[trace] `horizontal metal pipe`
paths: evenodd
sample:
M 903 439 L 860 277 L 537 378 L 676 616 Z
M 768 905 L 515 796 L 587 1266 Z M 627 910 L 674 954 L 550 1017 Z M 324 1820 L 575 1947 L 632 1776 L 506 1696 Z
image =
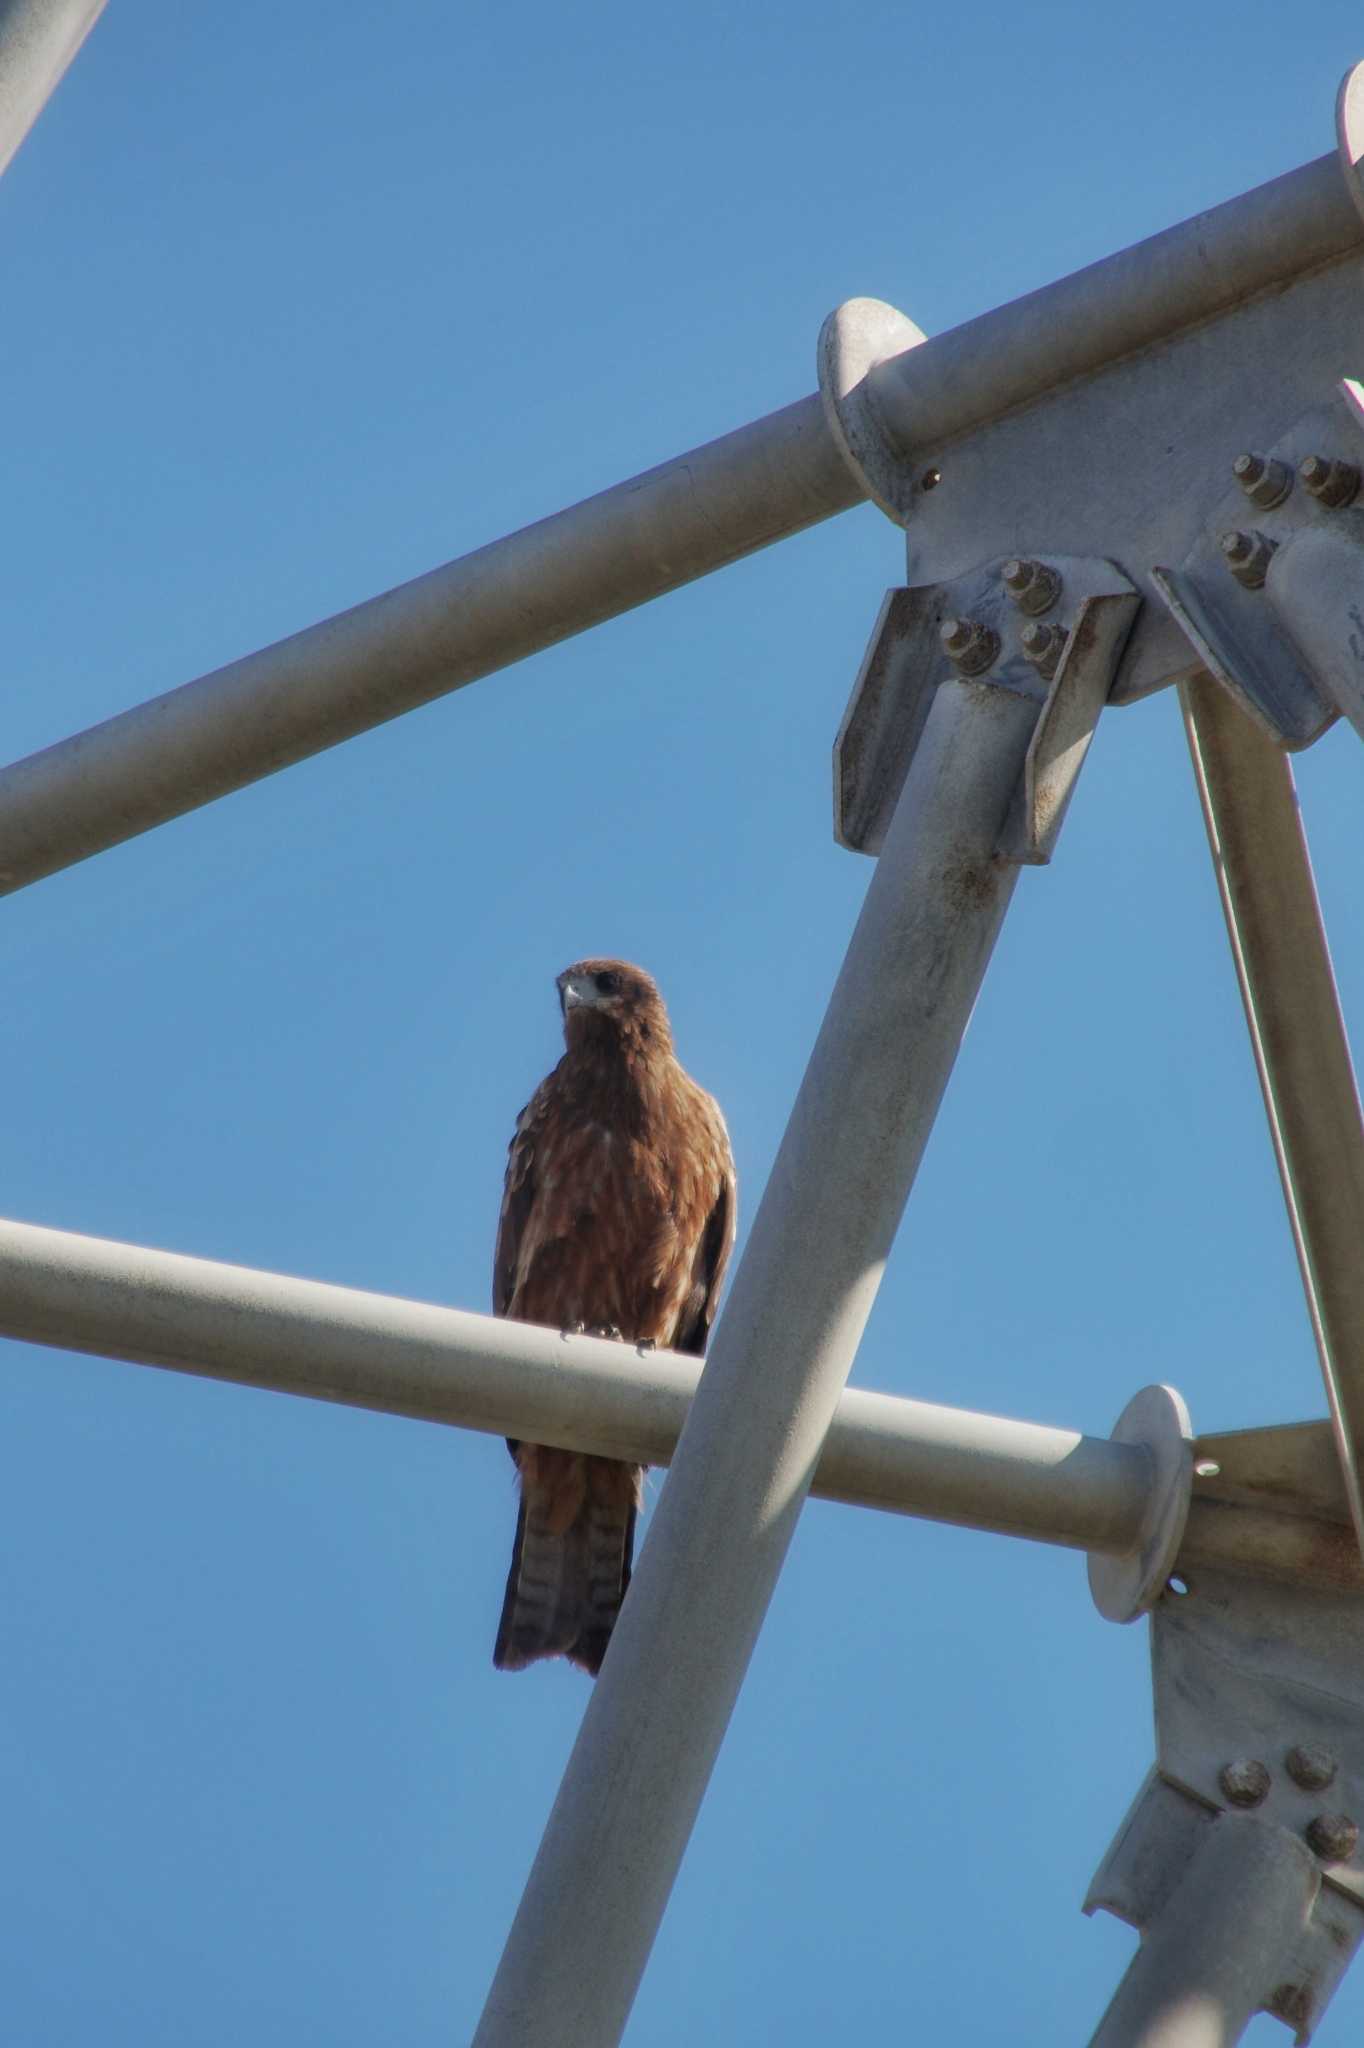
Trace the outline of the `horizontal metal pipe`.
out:
M 839 455 L 817 397 L 810 397 L 228 666 L 165 694 L 0 771 L 0 893 L 10 892 L 615 616 L 859 502 L 864 493 Z
M 0 0 L 0 174 L 5 170 L 69 66 L 103 8 L 105 0 Z
M 658 1466 L 668 1465 L 700 1375 L 697 1360 L 422 1303 L 7 1221 L 0 1222 L 0 1333 L 11 1338 L 498 1434 L 520 1436 Z M 857 1390 L 843 1393 L 813 1488 L 827 1498 L 1020 1535 L 1077 1549 L 1127 1550 L 1138 1539 L 1148 1486 L 1145 1453 L 1104 1439 Z
M 1364 246 L 1364 227 L 1334 152 L 933 339 L 875 368 L 867 381 L 888 437 L 907 455 L 922 452 L 1108 365 Z
M 423 1303 L 0 1219 L 0 1336 L 497 1435 L 536 1435 L 542 1442 L 667 1467 L 699 1379 L 698 1361 Z M 822 1498 L 1085 1550 L 1125 1553 L 1140 1532 L 1149 1482 L 1145 1453 L 1107 1439 L 850 1388 L 840 1399 L 811 1490 Z M 1179 1559 L 1181 1573 L 1206 1565 L 1359 1589 L 1364 1573 L 1351 1528 L 1338 1524 L 1194 1496 Z

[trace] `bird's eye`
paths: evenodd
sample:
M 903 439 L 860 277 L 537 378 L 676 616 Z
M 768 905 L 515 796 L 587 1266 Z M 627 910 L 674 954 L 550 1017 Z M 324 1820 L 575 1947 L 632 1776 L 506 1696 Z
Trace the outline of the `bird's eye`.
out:
M 619 992 L 621 987 L 621 978 L 619 974 L 613 971 L 605 971 L 598 974 L 595 978 L 598 992 L 603 995 L 610 996 Z

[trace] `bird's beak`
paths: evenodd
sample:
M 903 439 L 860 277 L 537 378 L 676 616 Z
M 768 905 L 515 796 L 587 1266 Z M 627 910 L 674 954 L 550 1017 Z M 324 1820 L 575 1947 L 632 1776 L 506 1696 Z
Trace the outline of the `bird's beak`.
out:
M 579 982 L 571 978 L 566 977 L 558 983 L 562 1013 L 566 1016 L 571 1009 L 587 1006 L 589 999 L 584 993 Z

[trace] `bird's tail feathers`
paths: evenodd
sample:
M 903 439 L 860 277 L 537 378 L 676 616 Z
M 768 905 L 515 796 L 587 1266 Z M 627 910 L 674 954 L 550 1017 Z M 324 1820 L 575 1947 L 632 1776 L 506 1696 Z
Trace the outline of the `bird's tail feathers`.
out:
M 538 1659 L 563 1654 L 595 1676 L 630 1579 L 641 1470 L 608 1460 L 523 1445 L 517 1454 L 522 1477 L 522 1497 L 510 1572 L 494 1652 L 494 1664 L 500 1669 L 520 1669 Z M 565 1513 L 566 1494 L 573 1513 Z

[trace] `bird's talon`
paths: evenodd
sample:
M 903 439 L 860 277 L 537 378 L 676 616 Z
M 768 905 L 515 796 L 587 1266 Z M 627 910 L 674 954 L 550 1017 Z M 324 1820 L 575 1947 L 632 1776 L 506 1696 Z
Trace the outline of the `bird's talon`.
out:
M 657 1341 L 654 1337 L 637 1341 L 637 1351 L 641 1354 L 647 1354 L 657 1350 Z

